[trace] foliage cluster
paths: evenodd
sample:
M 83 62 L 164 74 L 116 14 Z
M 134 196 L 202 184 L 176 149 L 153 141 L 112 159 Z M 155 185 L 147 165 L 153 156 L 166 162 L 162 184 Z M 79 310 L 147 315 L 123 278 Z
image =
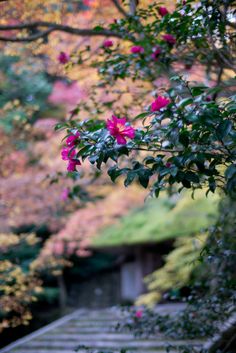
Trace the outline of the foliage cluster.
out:
M 190 339 L 202 337 L 208 337 L 220 332 L 222 325 L 235 311 L 235 289 L 236 281 L 234 267 L 235 269 L 235 256 L 236 244 L 234 235 L 235 231 L 235 202 L 225 199 L 221 205 L 219 218 L 215 226 L 211 228 L 207 240 L 200 253 L 193 253 L 195 260 L 198 255 L 198 261 L 194 263 L 195 267 L 195 279 L 192 285 L 191 293 L 187 299 L 187 305 L 185 309 L 174 316 L 170 315 L 163 316 L 152 310 L 143 310 L 141 315 L 137 317 L 136 309 L 131 310 L 124 321 L 120 325 L 120 329 L 127 329 L 132 331 L 136 335 L 141 335 L 148 336 L 156 333 L 160 331 L 168 337 Z M 233 348 L 232 343 L 235 339 L 234 335 L 232 341 L 229 340 L 228 345 L 223 352 L 231 353 Z M 170 264 L 167 258 L 167 263 L 158 273 L 168 270 Z M 163 284 L 159 279 L 158 289 L 163 289 Z M 176 250 L 167 257 L 171 258 L 176 254 Z M 181 351 L 185 351 L 186 347 L 182 347 Z
M 0 332 L 4 329 L 10 327 L 15 327 L 19 325 L 28 325 L 32 317 L 30 309 L 30 305 L 37 300 L 37 295 L 43 290 L 41 281 L 36 274 L 30 267 L 32 258 L 38 250 L 38 240 L 34 234 L 23 234 L 19 236 L 14 234 L 0 234 L 0 315 Z
M 122 218 L 119 223 L 106 228 L 98 233 L 98 235 L 93 239 L 92 244 L 95 248 L 110 246 L 116 246 L 147 243 L 156 243 L 171 240 L 180 237 L 187 237 L 200 232 L 213 224 L 216 218 L 218 201 L 218 195 L 210 195 L 206 199 L 204 191 L 196 192 L 195 199 L 191 199 L 191 195 L 188 191 L 179 196 L 175 195 L 162 195 L 157 199 L 146 200 L 145 205 L 132 211 Z

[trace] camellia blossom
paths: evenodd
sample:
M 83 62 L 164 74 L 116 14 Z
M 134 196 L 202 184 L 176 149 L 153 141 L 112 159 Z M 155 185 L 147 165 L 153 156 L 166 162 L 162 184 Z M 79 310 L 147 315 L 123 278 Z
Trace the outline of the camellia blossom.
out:
M 57 59 L 58 59 L 59 62 L 64 65 L 65 64 L 69 62 L 70 61 L 70 57 L 67 53 L 63 52 L 60 52 L 60 53 Z
M 168 14 L 169 14 L 169 13 L 166 7 L 159 7 L 158 9 L 158 13 L 163 17 Z
M 75 160 L 69 160 L 67 167 L 67 169 L 69 172 L 73 172 L 76 171 L 76 167 L 77 165 L 81 165 L 81 162 L 77 159 L 73 159 Z
M 154 50 L 152 54 L 151 55 L 151 56 L 153 60 L 157 60 L 159 56 L 160 55 L 162 50 L 161 49 L 160 47 L 157 47 L 152 50 Z
M 168 44 L 173 45 L 176 43 L 176 40 L 174 36 L 170 34 L 164 34 L 162 37 L 164 41 L 166 41 Z
M 77 143 L 80 136 L 80 133 L 77 131 L 76 133 L 67 137 L 66 142 L 66 143 L 68 147 L 74 147 L 76 143 Z
M 103 43 L 103 47 L 108 48 L 113 46 L 113 41 L 111 40 L 105 40 Z
M 158 96 L 155 101 L 151 104 L 151 110 L 152 112 L 159 111 L 163 108 L 167 106 L 170 102 L 171 101 L 167 98 L 163 96 Z
M 131 50 L 131 53 L 135 54 L 144 53 L 144 48 L 141 46 L 137 46 L 139 45 L 131 47 L 130 52 Z
M 136 310 L 135 317 L 139 319 L 142 318 L 143 314 L 144 313 L 140 310 L 138 310 L 137 312 Z
M 76 154 L 76 151 L 73 149 L 67 148 L 63 148 L 61 152 L 61 156 L 63 160 L 68 161 L 69 161 L 67 166 L 67 170 L 70 172 L 76 171 L 76 167 L 77 165 L 81 165 L 81 163 L 78 159 L 74 158 Z
M 74 158 L 76 154 L 76 151 L 68 148 L 64 147 L 61 152 L 61 153 L 62 160 L 70 160 Z
M 107 120 L 107 128 L 112 136 L 115 137 L 118 144 L 124 145 L 127 143 L 126 138 L 128 138 L 133 139 L 135 136 L 135 130 L 133 127 L 125 125 L 127 120 L 124 116 L 124 118 L 119 118 L 113 115 L 112 114 L 112 118 Z
M 211 102 L 212 100 L 212 96 L 208 95 L 206 98 L 207 103 L 208 102 Z

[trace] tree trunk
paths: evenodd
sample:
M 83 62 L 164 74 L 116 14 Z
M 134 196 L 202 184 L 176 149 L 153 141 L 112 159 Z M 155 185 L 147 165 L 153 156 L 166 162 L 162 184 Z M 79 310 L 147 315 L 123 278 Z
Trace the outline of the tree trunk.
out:
M 57 277 L 58 281 L 59 295 L 59 306 L 61 311 L 63 311 L 65 309 L 67 301 L 67 291 L 64 279 L 63 274 L 62 274 Z

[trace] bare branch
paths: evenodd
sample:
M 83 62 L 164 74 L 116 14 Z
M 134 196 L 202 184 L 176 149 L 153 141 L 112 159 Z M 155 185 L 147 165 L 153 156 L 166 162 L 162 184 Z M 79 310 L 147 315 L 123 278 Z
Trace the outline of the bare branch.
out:
M 37 34 L 30 35 L 23 37 L 7 37 L 1 36 L 0 41 L 17 42 L 31 42 L 41 38 L 45 37 L 49 34 L 55 31 L 63 32 L 75 35 L 82 36 L 97 36 L 114 37 L 123 39 L 132 40 L 132 39 L 127 37 L 122 34 L 106 29 L 97 30 L 93 29 L 81 29 L 69 26 L 50 22 L 38 21 L 39 22 L 26 23 L 11 25 L 0 25 L 0 31 L 15 30 L 19 30 L 21 31 L 27 29 L 29 30 L 41 28 L 47 28 L 43 31 L 39 31 Z
M 1 37 L 0 35 L 0 41 L 9 42 L 32 42 L 37 40 L 41 38 L 46 38 L 53 30 L 53 28 L 49 29 L 29 36 L 27 37 Z
M 139 3 L 139 0 L 130 0 L 130 14 L 131 16 L 135 15 L 137 7 Z
M 121 5 L 120 6 L 119 0 L 110 0 L 112 1 L 114 5 L 123 16 L 128 17 L 129 17 L 129 14 L 125 11 Z

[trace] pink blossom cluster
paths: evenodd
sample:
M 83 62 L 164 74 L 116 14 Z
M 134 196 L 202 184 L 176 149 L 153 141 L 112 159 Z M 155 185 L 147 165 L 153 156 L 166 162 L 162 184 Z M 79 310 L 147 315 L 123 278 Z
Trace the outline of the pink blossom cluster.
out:
M 114 41 L 108 39 L 103 42 L 103 46 L 104 48 L 108 48 L 112 47 L 114 43 L 112 42 Z
M 169 13 L 166 7 L 159 7 L 158 10 L 158 14 L 159 12 L 160 16 L 164 17 L 165 16 L 168 14 L 169 14 Z
M 62 51 L 61 53 L 60 51 L 60 55 L 59 53 L 57 60 L 58 58 L 59 63 L 64 65 L 70 61 L 70 56 L 66 53 Z
M 168 43 L 169 45 L 173 45 L 177 42 L 176 41 L 175 37 L 171 34 L 164 34 L 162 37 L 164 41 Z
M 80 160 L 77 158 L 76 157 L 76 151 L 74 148 L 80 137 L 80 133 L 77 131 L 76 133 L 68 136 L 66 140 L 67 147 L 64 147 L 61 152 L 62 161 L 63 160 L 68 161 L 67 169 L 69 172 L 73 172 L 76 171 L 76 167 L 81 164 Z
M 136 45 L 138 46 L 135 46 L 131 47 L 130 51 L 132 52 L 130 53 L 137 54 L 143 54 L 145 50 L 144 49 L 142 46 Z
M 151 54 L 151 58 L 156 61 L 157 60 L 158 60 L 159 55 L 160 55 L 162 50 L 161 49 L 160 47 L 156 47 L 154 48 L 153 49 L 153 53 Z
M 141 319 L 143 316 L 143 311 L 141 310 L 137 310 L 135 314 L 135 316 L 137 319 Z

